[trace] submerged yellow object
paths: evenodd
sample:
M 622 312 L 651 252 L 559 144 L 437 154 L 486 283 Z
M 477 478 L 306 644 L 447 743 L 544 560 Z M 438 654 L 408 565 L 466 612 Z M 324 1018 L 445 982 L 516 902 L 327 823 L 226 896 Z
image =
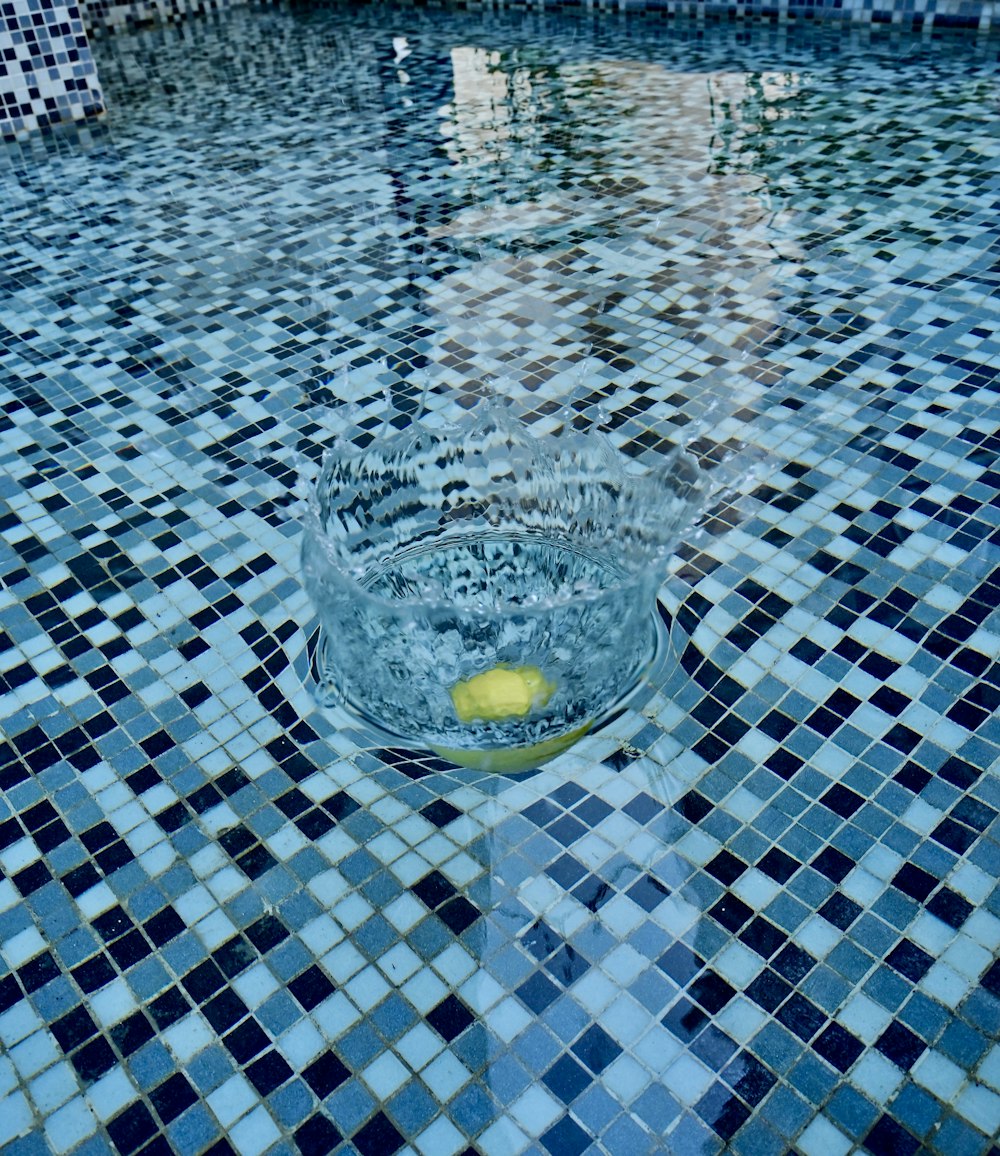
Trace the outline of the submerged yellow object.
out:
M 431 749 L 437 754 L 456 764 L 477 770 L 498 773 L 515 773 L 537 768 L 566 750 L 587 733 L 592 723 L 588 723 L 568 733 L 526 746 L 491 749 L 463 749 L 443 747 L 432 745 Z
M 460 721 L 467 723 L 475 720 L 492 721 L 524 717 L 534 708 L 546 705 L 556 688 L 556 684 L 547 680 L 539 668 L 532 666 L 510 667 L 498 666 L 457 683 L 450 690 L 455 711 Z

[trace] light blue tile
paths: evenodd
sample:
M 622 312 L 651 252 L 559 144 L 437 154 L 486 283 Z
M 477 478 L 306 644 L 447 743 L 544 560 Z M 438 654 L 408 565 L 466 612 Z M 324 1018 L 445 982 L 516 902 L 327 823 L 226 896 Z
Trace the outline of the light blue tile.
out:
M 459 1126 L 470 1136 L 475 1136 L 487 1126 L 497 1116 L 498 1110 L 491 1099 L 482 1088 L 475 1084 L 470 1084 L 459 1092 L 449 1106 L 449 1112 Z
M 642 1151 L 649 1146 L 649 1135 L 635 1122 L 627 1116 L 619 1116 L 612 1125 L 605 1130 L 602 1138 L 604 1145 L 612 1151 Z M 680 1143 L 688 1143 L 686 1133 Z M 691 1147 L 690 1151 L 701 1151 L 701 1148 Z
M 653 1084 L 633 1102 L 630 1110 L 643 1121 L 655 1134 L 663 1135 L 671 1123 L 681 1112 L 681 1106 L 673 1096 L 661 1085 Z
M 219 1126 L 204 1105 L 199 1103 L 194 1105 L 169 1125 L 166 1131 L 168 1139 L 176 1151 L 185 1152 L 199 1151 L 208 1145 L 219 1133 Z
M 287 1129 L 292 1129 L 298 1126 L 312 1111 L 315 1101 L 313 1094 L 303 1081 L 296 1078 L 273 1093 L 269 1100 L 273 1112 L 281 1126 Z
M 906 1083 L 890 1106 L 892 1114 L 905 1128 L 918 1137 L 926 1137 L 940 1118 L 943 1108 L 937 1100 L 912 1083 Z
M 351 1134 L 364 1122 L 375 1107 L 375 1102 L 369 1094 L 363 1090 L 356 1081 L 350 1081 L 329 1095 L 325 1103 L 326 1111 L 337 1124 L 338 1129 L 345 1134 Z
M 204 1094 L 222 1085 L 232 1074 L 236 1066 L 226 1049 L 219 1045 L 213 1045 L 201 1050 L 190 1063 L 187 1069 L 196 1085 Z
M 301 1011 L 289 995 L 281 990 L 269 998 L 265 1003 L 255 1010 L 255 1016 L 270 1034 L 276 1038 L 298 1021 L 301 1017 Z
M 417 1081 L 412 1081 L 388 1101 L 387 1107 L 391 1116 L 405 1135 L 412 1136 L 417 1135 L 427 1127 L 439 1110 L 439 1105 Z
M 935 1143 L 941 1146 L 940 1150 L 956 1156 L 974 1156 L 987 1150 L 985 1146 L 989 1140 L 957 1115 L 950 1115 L 944 1120 L 935 1136 Z
M 775 1071 L 781 1073 L 787 1072 L 802 1052 L 802 1045 L 797 1039 L 776 1022 L 772 1022 L 765 1025 L 756 1035 L 753 1042 L 753 1052 L 763 1062 Z
M 836 1090 L 825 1110 L 831 1119 L 849 1136 L 858 1139 L 867 1134 L 879 1116 L 879 1109 L 867 1099 L 849 1086 L 845 1084 Z

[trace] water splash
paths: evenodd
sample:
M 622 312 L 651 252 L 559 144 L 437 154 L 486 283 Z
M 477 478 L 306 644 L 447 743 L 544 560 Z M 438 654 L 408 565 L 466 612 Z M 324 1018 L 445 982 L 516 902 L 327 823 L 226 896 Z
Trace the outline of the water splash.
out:
M 540 436 L 517 419 L 510 406 L 494 395 L 450 427 L 417 422 L 399 434 L 386 425 L 366 450 L 338 445 L 327 453 L 307 514 L 303 561 L 306 584 L 326 633 L 328 675 L 356 710 L 392 731 L 451 753 L 529 747 L 532 757 L 559 749 L 562 736 L 580 733 L 639 679 L 654 649 L 653 603 L 672 549 L 709 500 L 707 477 L 682 449 L 635 473 L 603 434 L 564 427 L 558 436 Z M 525 718 L 468 723 L 456 717 L 451 688 L 487 671 L 536 667 L 556 690 Z

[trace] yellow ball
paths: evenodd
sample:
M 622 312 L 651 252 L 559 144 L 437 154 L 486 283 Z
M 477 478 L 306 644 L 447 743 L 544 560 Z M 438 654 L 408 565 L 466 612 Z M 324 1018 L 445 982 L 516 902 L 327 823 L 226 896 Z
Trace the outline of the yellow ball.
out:
M 498 666 L 455 684 L 449 691 L 459 720 L 466 723 L 476 720 L 493 721 L 524 717 L 533 709 L 546 705 L 556 688 L 556 684 L 547 680 L 539 668 L 532 666 L 510 667 Z

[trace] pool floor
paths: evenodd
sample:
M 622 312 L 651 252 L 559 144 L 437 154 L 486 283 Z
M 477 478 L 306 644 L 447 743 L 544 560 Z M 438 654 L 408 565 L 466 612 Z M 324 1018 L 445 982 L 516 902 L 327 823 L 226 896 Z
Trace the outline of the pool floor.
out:
M 4 146 L 0 157 L 0 1148 L 6 1156 L 133 1154 L 520 1156 L 752 1154 L 997 1156 L 1000 1125 L 1000 613 L 1000 39 L 810 24 L 700 23 L 572 12 L 517 14 L 340 5 L 251 8 L 93 42 L 108 117 Z M 536 773 L 511 777 L 460 770 L 424 752 L 382 747 L 358 724 L 315 706 L 307 684 L 314 616 L 299 582 L 299 513 L 325 445 L 340 435 L 364 445 L 409 422 L 451 417 L 496 395 L 540 433 L 594 423 L 641 465 L 682 444 L 719 480 L 713 511 L 678 551 L 660 594 L 674 637 L 639 703 Z

